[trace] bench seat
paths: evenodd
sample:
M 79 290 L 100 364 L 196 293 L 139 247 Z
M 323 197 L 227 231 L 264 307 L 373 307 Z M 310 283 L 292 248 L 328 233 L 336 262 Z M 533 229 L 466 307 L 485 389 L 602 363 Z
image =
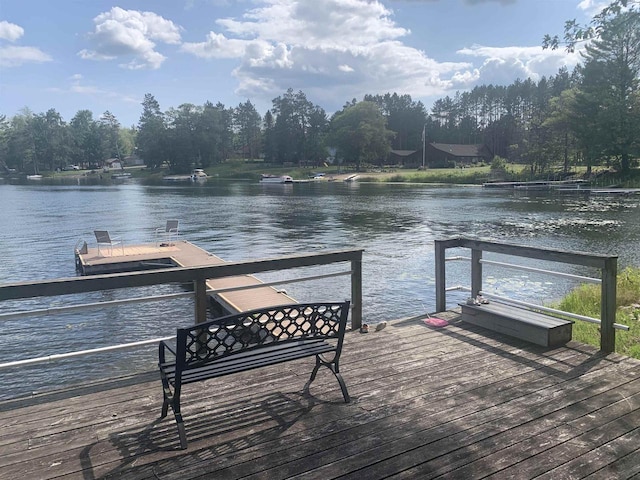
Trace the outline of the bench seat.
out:
M 285 343 L 278 343 L 251 350 L 247 350 L 232 356 L 198 366 L 192 368 L 183 372 L 181 378 L 181 385 L 218 377 L 285 362 L 334 351 L 335 347 L 325 341 L 319 340 L 298 340 Z M 175 387 L 176 362 L 171 362 L 160 365 L 171 385 Z
M 466 322 L 539 345 L 546 347 L 554 347 L 566 344 L 572 337 L 572 321 L 554 317 L 527 309 L 498 302 L 492 302 L 488 304 L 474 305 L 460 304 L 462 312 L 461 319 Z

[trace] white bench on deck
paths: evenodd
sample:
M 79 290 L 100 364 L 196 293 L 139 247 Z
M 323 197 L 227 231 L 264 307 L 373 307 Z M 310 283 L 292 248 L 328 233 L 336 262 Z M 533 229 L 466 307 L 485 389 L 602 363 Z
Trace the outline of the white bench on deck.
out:
M 460 304 L 462 311 L 461 319 L 465 322 L 485 328 L 546 347 L 553 347 L 566 344 L 572 337 L 572 321 L 558 318 L 523 308 L 493 301 L 488 304 L 474 305 Z

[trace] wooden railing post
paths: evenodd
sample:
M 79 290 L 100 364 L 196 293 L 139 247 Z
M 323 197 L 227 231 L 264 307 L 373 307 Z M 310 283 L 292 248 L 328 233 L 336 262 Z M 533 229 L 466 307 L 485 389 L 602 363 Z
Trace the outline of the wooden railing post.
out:
M 443 242 L 436 239 L 434 243 L 435 247 L 435 283 L 436 307 L 435 305 L 436 312 L 442 312 L 446 311 L 446 287 L 445 264 L 445 260 L 446 248 Z
M 600 350 L 606 353 L 611 353 L 615 351 L 615 332 L 614 327 L 616 311 L 617 279 L 617 257 L 611 257 L 606 259 L 602 271 L 601 296 L 601 301 Z
M 195 324 L 204 323 L 207 319 L 207 309 L 208 299 L 207 292 L 206 280 L 202 279 L 198 279 L 193 282 L 194 286 L 195 300 Z
M 478 296 L 482 290 L 482 263 L 480 262 L 483 253 L 482 250 L 473 248 L 471 251 L 471 295 L 473 299 Z
M 351 307 L 351 326 L 353 330 L 358 330 L 362 325 L 362 252 L 359 251 L 356 259 L 351 259 L 351 296 L 352 300 Z

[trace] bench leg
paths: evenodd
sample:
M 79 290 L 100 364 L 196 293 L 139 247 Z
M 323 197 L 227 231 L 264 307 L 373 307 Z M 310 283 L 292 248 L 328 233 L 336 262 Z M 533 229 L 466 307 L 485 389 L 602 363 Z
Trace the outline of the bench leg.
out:
M 175 413 L 175 417 L 177 424 L 180 441 L 180 443 L 181 449 L 185 449 L 187 448 L 187 444 L 186 433 L 184 425 L 182 418 L 181 413 Z
M 345 403 L 350 403 L 351 400 L 345 383 L 339 371 L 339 367 L 337 362 L 328 362 L 323 360 L 320 355 L 316 355 L 316 364 L 307 383 L 305 384 L 304 391 L 309 391 L 310 384 L 315 380 L 317 373 L 319 369 L 322 365 L 326 366 L 334 375 L 338 381 L 342 392 Z
M 186 433 L 180 409 L 180 389 L 172 393 L 166 376 L 161 371 L 161 379 L 163 387 L 163 404 L 160 418 L 167 417 L 169 405 L 172 408 L 177 425 L 180 441 L 180 445 L 182 449 L 187 449 L 187 444 Z
M 349 395 L 347 389 L 346 385 L 340 373 L 339 372 L 337 364 L 336 364 L 335 368 L 335 372 L 332 368 L 332 370 L 338 381 L 342 392 L 345 403 L 350 403 L 351 400 Z
M 170 399 L 172 395 L 168 381 L 166 377 L 161 370 L 160 372 L 161 380 L 163 391 L 163 404 L 160 418 L 163 418 L 167 416 L 169 404 L 170 404 Z
M 160 418 L 163 418 L 167 416 L 168 412 L 169 402 L 167 398 L 165 396 L 163 403 L 161 414 Z

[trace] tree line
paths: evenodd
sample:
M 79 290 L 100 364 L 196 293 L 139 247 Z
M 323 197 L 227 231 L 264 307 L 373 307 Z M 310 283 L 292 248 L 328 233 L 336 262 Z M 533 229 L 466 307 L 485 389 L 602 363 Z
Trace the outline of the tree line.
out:
M 330 117 L 322 107 L 311 102 L 302 91 L 289 90 L 272 100 L 272 106 L 262 117 L 249 100 L 233 108 L 207 102 L 200 106 L 188 103 L 163 111 L 152 93 L 145 95 L 138 124 L 131 128 L 122 128 L 115 116 L 107 111 L 96 120 L 89 110 L 80 110 L 67 124 L 54 109 L 38 114 L 25 110 L 12 118 L 0 117 L 0 166 L 21 171 L 54 170 L 72 163 L 88 167 L 101 165 L 106 159 L 137 153 L 151 169 L 167 165 L 172 171 L 179 172 L 216 165 L 230 158 L 261 159 L 273 165 L 320 165 L 328 161 L 353 164 L 359 170 L 363 164 L 385 164 L 390 150 L 421 150 L 424 142 L 471 144 L 485 143 L 496 156 L 529 166 L 532 173 L 544 173 L 557 168 L 567 171 L 574 165 L 606 164 L 622 172 L 628 172 L 640 158 L 640 1 L 615 0 L 585 27 L 569 21 L 565 27 L 565 45 L 570 51 L 580 42 L 587 41 L 581 62 L 571 73 L 564 67 L 555 75 L 537 80 L 517 80 L 508 86 L 484 85 L 437 100 L 429 112 L 409 95 L 394 93 L 364 95 L 363 100 L 350 100 Z M 563 43 L 557 37 L 545 36 L 544 48 L 559 48 Z

